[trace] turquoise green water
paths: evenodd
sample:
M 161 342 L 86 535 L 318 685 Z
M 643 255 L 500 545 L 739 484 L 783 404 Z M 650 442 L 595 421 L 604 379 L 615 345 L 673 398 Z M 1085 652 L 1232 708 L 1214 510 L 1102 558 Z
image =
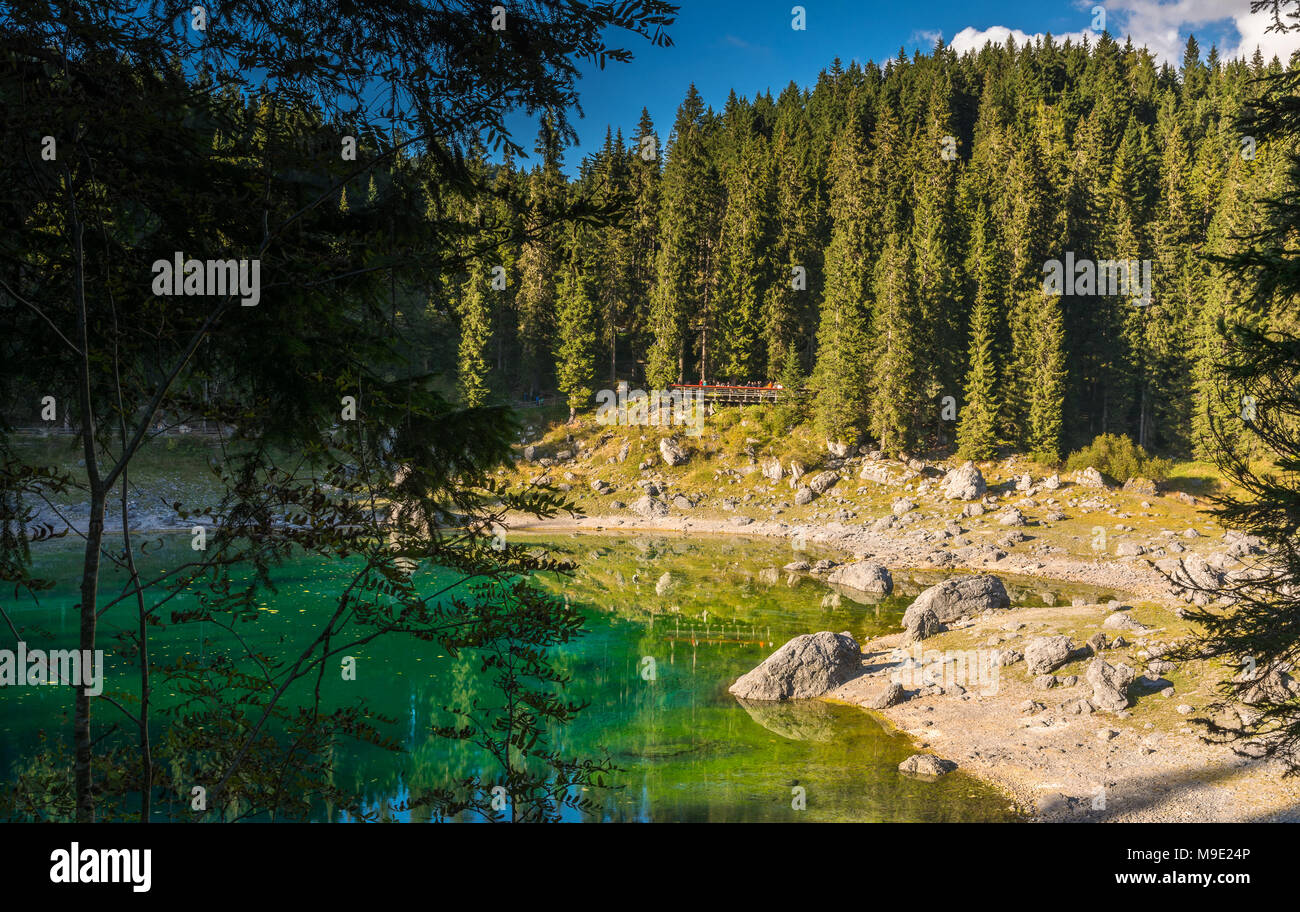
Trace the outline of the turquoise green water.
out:
M 729 538 L 601 537 L 548 537 L 543 544 L 580 562 L 577 578 L 551 582 L 587 613 L 587 634 L 563 650 L 560 659 L 573 678 L 570 694 L 591 704 L 574 723 L 554 735 L 565 755 L 608 756 L 621 770 L 612 777 L 617 789 L 592 791 L 596 819 L 615 821 L 932 821 L 1013 819 L 1003 796 L 959 772 L 932 783 L 902 777 L 895 768 L 911 751 L 907 738 L 887 731 L 865 711 L 817 702 L 742 705 L 726 692 L 729 685 L 793 635 L 820 630 L 849 631 L 861 640 L 896 629 L 910 595 L 940 578 L 896 579 L 900 594 L 874 603 L 858 603 L 807 577 L 789 577 L 775 569 L 795 558 L 787 543 Z M 449 658 L 438 646 L 404 640 L 378 641 L 356 650 L 357 681 L 326 680 L 326 705 L 363 696 L 376 711 L 399 720 L 390 731 L 408 750 L 398 755 L 348 744 L 336 751 L 335 781 L 355 787 L 376 810 L 423 788 L 492 770 L 473 747 L 431 737 L 428 729 L 448 705 L 460 705 L 481 687 L 472 657 Z M 311 637 L 344 577 L 345 567 L 302 559 L 274 571 L 278 594 L 267 593 L 259 622 L 242 631 L 252 644 L 275 654 Z M 0 688 L 0 778 L 9 779 L 46 734 L 51 739 L 68 737 L 72 698 L 66 688 Z M 38 569 L 66 582 L 39 603 L 6 601 L 16 623 L 27 626 L 29 645 L 63 649 L 75 642 L 74 582 L 80 557 L 76 548 L 55 544 L 37 553 Z M 233 650 L 230 635 L 210 624 L 163 627 L 153 633 L 156 659 Z M 130 696 L 135 669 L 113 654 L 114 642 L 105 635 L 107 693 Z M 187 555 L 187 538 L 163 540 L 148 560 L 153 567 L 173 566 Z M 133 624 L 131 608 L 111 609 L 101 622 L 107 631 Z M 96 721 L 107 724 L 115 711 L 99 702 Z M 104 593 L 120 592 L 121 579 L 108 576 Z M 322 806 L 319 819 L 346 819 Z M 37 627 L 53 638 L 35 643 Z M 154 700 L 175 699 L 163 690 Z

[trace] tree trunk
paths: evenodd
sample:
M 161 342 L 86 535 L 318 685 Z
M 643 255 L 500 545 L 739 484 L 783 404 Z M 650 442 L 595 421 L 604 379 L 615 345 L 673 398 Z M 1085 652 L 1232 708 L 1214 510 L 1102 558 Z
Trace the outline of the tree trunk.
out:
M 104 531 L 104 517 L 107 489 L 99 474 L 95 449 L 95 424 L 91 391 L 90 339 L 88 310 L 85 292 L 84 229 L 76 209 L 71 177 L 65 165 L 64 178 L 68 196 L 68 211 L 72 232 L 74 263 L 74 293 L 77 306 L 81 345 L 79 388 L 80 429 L 90 495 L 89 527 L 85 546 L 81 587 L 79 646 L 84 657 L 88 649 L 93 657 L 96 640 L 98 575 Z M 86 823 L 94 822 L 94 804 L 92 784 L 90 721 L 90 698 L 85 692 L 87 688 L 74 682 L 74 780 L 77 822 Z
M 91 492 L 90 519 L 83 561 L 83 572 L 81 588 L 79 649 L 92 655 L 95 648 L 97 620 L 97 593 L 98 575 L 104 528 L 105 493 L 97 486 Z M 94 823 L 94 803 L 92 793 L 90 720 L 90 698 L 81 682 L 74 682 L 75 690 L 74 722 L 76 817 L 78 823 Z
M 150 680 L 147 623 L 147 613 L 140 577 L 134 560 L 129 518 L 128 483 L 128 473 L 124 468 L 121 480 L 121 507 L 124 553 L 130 577 L 130 584 L 136 590 L 140 668 L 140 703 L 139 732 L 141 783 L 140 790 L 141 796 L 140 823 L 148 823 L 150 819 L 152 792 L 152 753 L 149 727 L 150 691 Z

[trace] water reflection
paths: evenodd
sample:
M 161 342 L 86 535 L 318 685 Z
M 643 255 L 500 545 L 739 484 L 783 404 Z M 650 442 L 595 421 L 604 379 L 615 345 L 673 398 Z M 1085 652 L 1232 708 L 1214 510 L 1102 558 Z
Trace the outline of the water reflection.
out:
M 895 576 L 896 594 L 883 598 L 841 597 L 820 580 L 778 569 L 795 559 L 816 560 L 816 552 L 795 553 L 781 541 L 637 535 L 625 538 L 591 536 L 536 539 L 533 543 L 579 561 L 577 577 L 547 581 L 585 609 L 589 632 L 558 655 L 559 663 L 572 677 L 570 696 L 590 704 L 573 724 L 554 733 L 555 748 L 568 756 L 608 756 L 622 770 L 613 777 L 618 788 L 590 793 L 597 807 L 586 819 L 615 821 L 984 820 L 1010 818 L 1004 798 L 958 772 L 934 783 L 916 782 L 896 772 L 911 745 L 856 708 L 822 703 L 740 703 L 726 691 L 729 685 L 793 635 L 820 630 L 848 631 L 861 641 L 896 628 L 913 594 L 943 576 Z M 334 749 L 334 779 L 365 797 L 365 810 L 383 819 L 420 822 L 428 812 L 397 810 L 414 795 L 476 776 L 494 779 L 495 768 L 473 745 L 431 737 L 431 726 L 449 722 L 448 710 L 491 697 L 476 656 L 449 657 L 436 645 L 382 639 L 356 650 L 357 682 L 324 681 L 325 707 L 365 699 L 374 711 L 396 720 L 393 733 L 406 745 L 403 756 L 346 742 Z M 314 619 L 341 585 L 346 567 L 301 560 L 274 571 L 278 594 L 270 595 L 251 644 L 269 652 L 286 652 L 313 635 Z M 41 731 L 64 732 L 67 707 L 52 694 L 0 700 L 0 775 L 10 776 L 15 762 L 39 742 Z M 20 622 L 44 626 L 59 640 L 75 641 L 74 585 L 44 595 L 41 605 L 19 605 Z M 231 648 L 211 624 L 201 637 L 194 626 L 167 627 L 155 632 L 158 658 Z M 61 579 L 73 580 L 76 554 L 52 548 L 39 555 Z M 129 695 L 135 671 L 109 654 L 108 681 Z M 179 542 L 150 556 L 156 564 L 185 559 Z M 317 818 L 347 821 L 347 814 L 321 805 Z M 108 613 L 101 623 L 127 625 L 131 619 Z M 796 809 L 795 790 L 806 794 L 806 809 Z M 122 583 L 106 573 L 105 592 Z

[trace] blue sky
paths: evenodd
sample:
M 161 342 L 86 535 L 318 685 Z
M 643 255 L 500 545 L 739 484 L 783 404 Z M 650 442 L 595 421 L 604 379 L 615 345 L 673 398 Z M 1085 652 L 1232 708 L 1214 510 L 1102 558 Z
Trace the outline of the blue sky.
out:
M 720 109 L 732 88 L 747 98 L 771 88 L 775 96 L 790 80 L 808 87 L 833 58 L 882 61 L 896 55 L 899 48 L 929 50 L 939 35 L 961 50 L 1015 34 L 1018 40 L 1050 31 L 1054 36 L 1078 35 L 1090 29 L 1095 5 L 1105 7 L 1107 29 L 1121 40 L 1128 35 L 1160 57 L 1178 63 L 1188 34 L 1195 33 L 1204 53 L 1214 43 L 1223 55 L 1251 54 L 1258 43 L 1268 58 L 1277 53 L 1283 60 L 1300 45 L 1300 36 L 1264 34 L 1265 17 L 1250 14 L 1248 0 L 1037 0 L 928 0 L 924 2 L 805 0 L 806 30 L 792 29 L 792 1 L 681 0 L 679 18 L 669 32 L 675 42 L 672 48 L 654 48 L 645 43 L 624 43 L 637 57 L 632 63 L 588 70 L 578 85 L 585 117 L 575 122 L 580 144 L 566 153 L 566 169 L 572 174 L 581 158 L 601 146 L 607 125 L 622 127 L 626 137 L 633 133 L 642 107 L 648 108 L 662 139 L 666 141 L 675 113 L 691 81 L 697 85 L 707 104 Z M 519 117 L 510 124 L 521 144 L 531 152 L 536 126 Z

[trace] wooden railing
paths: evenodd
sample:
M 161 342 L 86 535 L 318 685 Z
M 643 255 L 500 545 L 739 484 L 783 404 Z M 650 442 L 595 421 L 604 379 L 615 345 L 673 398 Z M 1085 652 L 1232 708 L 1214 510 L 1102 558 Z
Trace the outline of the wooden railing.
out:
M 779 386 L 748 386 L 681 384 L 671 384 L 669 390 L 686 392 L 694 395 L 702 392 L 705 401 L 726 404 L 750 404 L 773 403 L 792 396 L 797 397 L 804 391 L 787 389 Z

